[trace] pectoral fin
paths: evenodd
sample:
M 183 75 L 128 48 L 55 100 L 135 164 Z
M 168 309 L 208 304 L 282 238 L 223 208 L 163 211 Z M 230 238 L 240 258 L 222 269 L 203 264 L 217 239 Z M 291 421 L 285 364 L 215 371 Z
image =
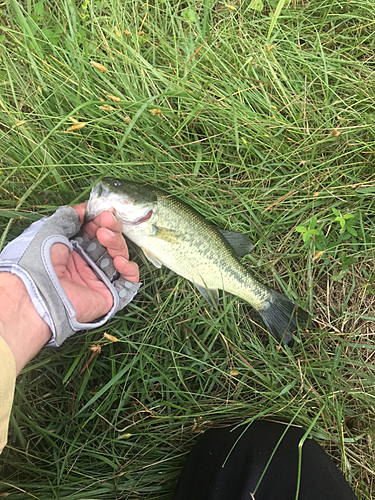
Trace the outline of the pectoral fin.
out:
M 142 247 L 141 248 L 145 256 L 152 264 L 158 268 L 161 268 L 163 264 L 162 263 L 157 256 L 156 256 L 150 251 L 149 250 Z
M 166 241 L 170 243 L 174 243 L 177 241 L 177 237 L 178 233 L 176 231 L 161 227 L 156 227 L 155 232 L 153 235 L 153 237 Z
M 241 258 L 248 254 L 253 250 L 254 244 L 247 234 L 234 231 L 224 230 L 217 228 L 218 232 L 223 236 L 232 248 L 237 256 Z
M 218 289 L 207 289 L 207 288 L 203 286 L 195 285 L 197 289 L 208 302 L 214 307 L 218 305 L 219 298 Z

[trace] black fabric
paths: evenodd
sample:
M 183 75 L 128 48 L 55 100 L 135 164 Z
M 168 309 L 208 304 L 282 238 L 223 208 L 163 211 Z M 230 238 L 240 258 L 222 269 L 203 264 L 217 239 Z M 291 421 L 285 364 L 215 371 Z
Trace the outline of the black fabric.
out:
M 309 438 L 305 440 L 302 449 L 300 488 L 298 497 L 296 498 L 298 470 L 298 446 L 305 433 L 303 429 L 295 427 L 289 427 L 278 446 L 277 444 L 287 428 L 287 424 L 264 421 L 255 421 L 249 427 L 245 425 L 210 429 L 200 438 L 188 456 L 174 493 L 173 500 L 296 500 L 356 500 L 356 497 L 339 470 L 317 442 Z M 266 467 L 271 455 L 277 446 L 277 449 L 258 487 L 254 493 L 257 484 Z

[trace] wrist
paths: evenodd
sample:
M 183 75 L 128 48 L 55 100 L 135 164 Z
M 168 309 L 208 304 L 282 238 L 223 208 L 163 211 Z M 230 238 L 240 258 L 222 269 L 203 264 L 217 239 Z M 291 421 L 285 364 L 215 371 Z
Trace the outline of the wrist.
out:
M 30 359 L 32 359 L 51 337 L 51 331 L 47 324 L 38 314 L 31 300 L 21 279 L 11 273 L 5 272 L 0 272 L 0 301 L 1 305 L 0 314 L 0 334 L 8 344 L 13 354 L 15 360 L 17 375 Z

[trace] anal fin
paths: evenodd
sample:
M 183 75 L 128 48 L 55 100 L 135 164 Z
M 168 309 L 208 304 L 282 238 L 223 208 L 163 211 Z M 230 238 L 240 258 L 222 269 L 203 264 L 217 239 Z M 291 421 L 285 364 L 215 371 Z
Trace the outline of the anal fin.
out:
M 218 289 L 207 289 L 206 287 L 197 285 L 195 283 L 195 285 L 197 289 L 202 295 L 210 304 L 211 305 L 215 307 L 218 305 L 219 300 L 219 296 Z

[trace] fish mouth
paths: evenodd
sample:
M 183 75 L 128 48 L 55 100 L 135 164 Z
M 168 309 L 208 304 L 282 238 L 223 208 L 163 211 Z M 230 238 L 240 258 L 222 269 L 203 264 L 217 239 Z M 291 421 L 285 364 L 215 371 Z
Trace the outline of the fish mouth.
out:
M 132 199 L 113 192 L 110 185 L 100 180 L 92 188 L 89 199 L 87 203 L 84 221 L 86 224 L 92 220 L 102 212 L 106 210 L 112 209 L 114 214 L 122 223 L 124 227 L 139 226 L 147 222 L 153 217 L 155 208 L 154 206 L 140 205 L 134 204 Z
M 104 185 L 102 181 L 101 180 L 96 183 L 96 185 L 91 189 L 90 199 L 90 201 L 92 197 L 93 199 L 103 197 L 101 198 L 105 198 L 108 196 L 109 192 L 108 188 Z
M 90 193 L 90 197 L 87 203 L 84 219 L 85 223 L 89 222 L 95 218 L 98 214 L 95 208 L 101 200 L 105 200 L 108 196 L 109 192 L 108 188 L 104 185 L 103 185 L 102 181 L 98 181 L 92 188 Z
M 138 219 L 135 223 L 135 225 L 139 225 L 150 220 L 153 214 L 153 210 L 151 209 L 143 216 Z

